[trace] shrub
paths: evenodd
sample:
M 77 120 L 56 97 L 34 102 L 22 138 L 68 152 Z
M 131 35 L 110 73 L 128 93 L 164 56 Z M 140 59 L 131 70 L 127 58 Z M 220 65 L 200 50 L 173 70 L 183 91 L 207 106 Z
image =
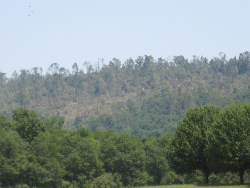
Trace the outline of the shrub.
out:
M 174 172 L 171 171 L 167 173 L 166 174 L 163 178 L 161 183 L 162 185 L 175 184 L 181 184 L 185 181 L 184 180 L 183 176 L 179 175 L 178 175 Z
M 118 176 L 114 176 L 110 173 L 106 173 L 96 178 L 93 182 L 93 188 L 119 188 L 121 187 L 121 183 L 117 177 Z

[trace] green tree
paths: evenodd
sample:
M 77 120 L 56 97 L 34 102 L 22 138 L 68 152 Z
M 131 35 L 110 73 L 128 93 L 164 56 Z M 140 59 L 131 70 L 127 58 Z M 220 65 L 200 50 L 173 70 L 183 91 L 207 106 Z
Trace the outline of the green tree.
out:
M 93 188 L 118 188 L 122 187 L 120 180 L 119 182 L 119 177 L 115 176 L 110 173 L 104 173 L 104 174 L 96 178 L 93 182 Z
M 1 182 L 4 186 L 17 184 L 22 182 L 22 172 L 26 167 L 26 161 L 27 143 L 25 143 L 15 131 L 4 129 L 0 129 L 0 184 Z
M 213 71 L 223 73 L 224 75 L 225 71 L 226 55 L 222 53 L 220 53 L 221 58 L 220 56 L 220 58 L 216 57 L 211 60 L 209 64 L 210 64 L 210 67 Z
M 16 102 L 21 106 L 26 106 L 29 102 L 28 98 L 29 92 L 28 87 L 30 83 L 29 77 L 30 73 L 29 71 L 25 70 L 21 70 L 21 74 L 19 76 L 17 80 L 17 89 L 18 93 L 16 95 Z
M 237 61 L 236 57 L 232 58 L 231 58 L 226 65 L 226 72 L 229 77 L 230 75 L 234 78 L 238 73 L 238 69 L 237 64 L 238 61 Z
M 90 129 L 93 130 L 102 129 L 104 130 L 113 129 L 115 125 L 115 123 L 112 116 L 105 114 L 103 114 L 98 117 L 93 117 L 89 118 L 88 122 L 87 122 Z
M 98 141 L 90 137 L 82 137 L 77 133 L 69 133 L 63 136 L 63 138 L 59 144 L 62 146 L 61 149 L 61 153 L 63 156 L 63 161 L 66 170 L 65 179 L 71 182 L 75 182 L 73 181 L 79 182 L 79 184 L 84 184 L 88 182 L 89 181 L 91 181 L 97 177 L 102 173 L 102 162 L 99 157 L 99 149 L 100 145 Z
M 153 177 L 153 181 L 152 184 L 156 185 L 160 185 L 163 177 L 164 177 L 167 172 L 168 174 L 169 168 L 167 158 L 164 151 L 165 148 L 164 148 L 156 137 L 152 137 L 145 140 L 144 147 L 146 155 L 146 169 L 150 176 L 151 175 Z
M 63 163 L 63 156 L 61 153 L 60 143 L 64 134 L 64 131 L 60 131 L 58 128 L 50 129 L 50 133 L 46 132 L 40 134 L 33 140 L 31 144 L 30 151 L 28 159 L 29 159 L 29 164 L 27 169 L 24 173 L 25 178 L 27 183 L 31 186 L 38 185 L 44 187 L 46 186 L 61 187 L 64 176 L 66 172 Z
M 0 128 L 11 129 L 15 130 L 13 129 L 15 129 L 14 126 L 14 122 L 8 119 L 7 118 L 6 116 L 2 115 L 0 115 Z
M 248 70 L 249 72 L 250 66 L 250 53 L 247 51 L 243 53 L 240 53 L 238 61 L 238 65 L 237 65 L 239 73 L 239 74 L 246 73 Z
M 101 69 L 101 72 L 100 72 L 107 86 L 107 92 L 108 92 L 107 94 L 112 91 L 114 78 L 115 75 L 114 74 L 115 69 L 114 68 L 114 64 L 110 62 L 111 63 L 110 67 L 106 66 Z
M 144 149 L 143 150 L 143 145 L 140 139 L 126 134 L 119 135 L 111 135 L 102 142 L 101 151 L 102 155 L 102 159 L 104 162 L 104 167 L 107 172 L 115 173 L 119 173 L 122 177 L 120 178 L 124 186 L 130 185 L 143 185 L 147 184 L 149 178 L 147 174 L 145 174 L 146 161 L 146 157 Z
M 174 137 L 169 148 L 169 153 L 170 163 L 173 169 L 180 173 L 191 172 L 195 170 L 201 170 L 205 177 L 205 182 L 208 183 L 209 179 L 208 179 L 213 170 L 212 165 L 211 155 L 209 151 L 209 144 L 208 140 L 209 132 L 213 123 L 214 123 L 221 108 L 214 106 L 199 106 L 191 109 L 187 112 L 183 119 L 178 126 Z
M 240 104 L 232 104 L 225 107 L 221 112 L 218 119 L 214 125 L 212 135 L 211 133 L 210 141 L 212 145 L 213 150 L 210 150 L 217 159 L 217 165 L 220 169 L 219 170 L 225 171 L 229 171 L 238 172 L 240 179 L 240 183 L 243 184 L 245 179 L 243 179 L 245 171 L 250 168 L 250 119 L 249 121 L 250 113 L 250 103 L 242 103 Z
M 33 111 L 28 110 L 23 108 L 19 108 L 13 111 L 13 119 L 16 123 L 16 129 L 20 136 L 27 141 L 30 142 L 36 137 L 39 133 L 44 131 L 44 126 L 42 121 L 38 115 Z
M 185 66 L 183 65 L 188 64 L 188 60 L 186 59 L 185 58 L 185 57 L 181 55 L 182 56 L 174 56 L 173 61 L 174 64 L 178 66 Z
M 77 63 L 75 62 L 72 66 L 72 73 L 76 75 L 79 73 L 79 68 Z

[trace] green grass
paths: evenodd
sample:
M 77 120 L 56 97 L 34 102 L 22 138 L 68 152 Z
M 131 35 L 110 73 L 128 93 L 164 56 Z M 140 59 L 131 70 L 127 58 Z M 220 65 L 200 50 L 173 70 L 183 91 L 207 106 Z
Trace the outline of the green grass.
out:
M 187 185 L 174 185 L 158 186 L 151 186 L 139 187 L 142 188 L 212 188 L 210 187 L 215 188 L 250 188 L 250 186 L 248 185 L 207 185 L 209 186 L 201 185 L 196 185 L 191 184 Z

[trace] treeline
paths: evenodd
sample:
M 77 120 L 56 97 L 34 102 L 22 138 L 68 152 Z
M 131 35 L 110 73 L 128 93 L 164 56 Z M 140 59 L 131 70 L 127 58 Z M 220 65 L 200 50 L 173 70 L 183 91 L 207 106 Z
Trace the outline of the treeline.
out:
M 71 70 L 68 70 L 57 63 L 53 63 L 46 71 L 39 67 L 35 67 L 30 70 L 22 70 L 18 73 L 14 72 L 12 76 L 8 78 L 4 73 L 0 73 L 0 105 L 2 113 L 6 113 L 18 107 L 23 107 L 35 110 L 45 116 L 52 115 L 65 117 L 67 127 L 76 127 L 87 126 L 94 131 L 97 127 L 105 130 L 109 128 L 106 122 L 111 121 L 110 125 L 118 132 L 126 132 L 141 136 L 160 135 L 161 132 L 174 130 L 177 124 L 188 109 L 196 105 L 215 104 L 221 106 L 237 101 L 250 101 L 250 52 L 243 52 L 237 57 L 227 59 L 225 54 L 221 53 L 219 57 L 215 57 L 209 60 L 205 57 L 193 57 L 193 59 L 189 60 L 182 56 L 175 56 L 171 59 L 155 58 L 147 55 L 139 57 L 135 59 L 130 58 L 123 62 L 115 58 L 106 64 L 100 61 L 94 65 L 89 62 L 85 62 L 82 64 L 74 63 Z
M 166 176 L 170 169 L 167 161 L 166 148 L 172 135 L 167 134 L 158 138 L 150 138 L 144 139 L 126 134 L 118 134 L 112 131 L 105 132 L 101 131 L 92 132 L 82 127 L 76 131 L 69 130 L 61 128 L 64 122 L 64 118 L 41 118 L 33 111 L 21 108 L 13 111 L 11 119 L 1 115 L 0 122 L 0 182 L 3 187 L 20 186 L 27 187 L 112 187 L 131 186 L 153 184 L 164 184 L 171 183 L 171 177 Z
M 123 133 L 119 134 L 112 131 L 91 131 L 85 128 L 81 128 L 75 131 L 62 128 L 65 119 L 56 117 L 46 118 L 41 118 L 33 111 L 21 108 L 14 110 L 11 118 L 0 116 L 0 182 L 3 187 L 13 186 L 32 187 L 111 187 L 150 185 L 162 185 L 166 184 L 204 182 L 229 184 L 242 183 L 244 179 L 250 183 L 249 171 L 250 167 L 250 103 L 243 104 L 234 104 L 221 108 L 214 106 L 200 106 L 192 108 L 187 112 L 174 133 L 165 133 L 158 137 L 152 137 L 142 138 Z

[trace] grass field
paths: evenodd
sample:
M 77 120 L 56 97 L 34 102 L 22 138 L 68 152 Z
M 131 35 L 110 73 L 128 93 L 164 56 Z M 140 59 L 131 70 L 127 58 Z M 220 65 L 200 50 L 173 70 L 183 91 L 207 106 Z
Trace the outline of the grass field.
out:
M 229 186 L 223 185 L 207 185 L 209 186 L 203 185 L 169 185 L 165 186 L 154 186 L 138 187 L 139 188 L 250 188 L 250 185 L 227 185 Z

